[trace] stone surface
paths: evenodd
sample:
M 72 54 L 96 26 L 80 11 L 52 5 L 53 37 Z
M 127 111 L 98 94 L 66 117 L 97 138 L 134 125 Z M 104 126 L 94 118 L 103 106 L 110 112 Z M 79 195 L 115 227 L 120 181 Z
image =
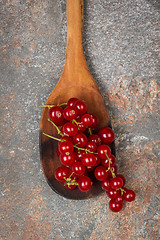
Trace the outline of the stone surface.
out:
M 0 84 L 1 98 L 1 112 L 0 116 L 1 130 L 1 151 L 0 172 L 1 190 L 0 194 L 1 206 L 0 240 L 7 240 L 67 240 L 71 239 L 78 240 L 117 240 L 121 239 L 138 240 L 146 239 L 154 240 L 159 239 L 158 230 L 158 223 L 159 217 L 158 213 L 159 193 L 158 189 L 159 133 L 159 107 L 158 103 L 159 77 L 158 69 L 159 7 L 158 0 L 107 0 L 85 0 L 84 21 L 84 31 L 83 38 L 85 54 L 90 70 L 102 93 L 110 113 L 113 128 L 116 134 L 116 143 L 117 161 L 119 172 L 124 174 L 127 180 L 127 186 L 135 191 L 137 196 L 135 202 L 126 205 L 122 212 L 115 214 L 108 210 L 108 199 L 105 193 L 93 199 L 84 201 L 75 201 L 67 200 L 55 194 L 47 184 L 41 168 L 39 157 L 38 134 L 41 111 L 34 108 L 38 105 L 44 104 L 49 94 L 56 84 L 62 72 L 65 58 L 66 30 L 65 0 L 48 0 L 38 1 L 32 0 L 22 1 L 18 0 L 6 1 L 1 1 L 1 26 L 0 30 L 1 42 L 1 80 Z

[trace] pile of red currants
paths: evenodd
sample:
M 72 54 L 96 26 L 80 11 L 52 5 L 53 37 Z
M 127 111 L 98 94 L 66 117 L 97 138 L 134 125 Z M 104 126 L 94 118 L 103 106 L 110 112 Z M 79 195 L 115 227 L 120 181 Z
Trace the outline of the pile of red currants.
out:
M 92 182 L 87 172 L 94 171 L 94 175 L 97 180 L 101 181 L 101 186 L 106 192 L 107 196 L 111 199 L 109 203 L 109 208 L 114 212 L 119 212 L 122 208 L 124 200 L 130 202 L 135 199 L 135 192 L 124 187 L 125 183 L 125 179 L 123 175 L 117 173 L 116 159 L 114 155 L 111 154 L 111 150 L 109 146 L 114 140 L 114 131 L 109 127 L 102 127 L 96 134 L 94 129 L 97 129 L 99 121 L 96 115 L 87 113 L 87 106 L 85 102 L 76 98 L 70 98 L 67 103 L 55 106 L 53 105 L 43 105 L 49 108 L 49 116 L 48 120 L 57 130 L 61 138 L 57 138 L 44 133 L 43 134 L 58 141 L 57 154 L 62 165 L 56 169 L 54 174 L 55 178 L 63 184 L 65 188 L 72 190 L 78 187 L 79 190 L 83 192 L 89 191 L 92 186 Z

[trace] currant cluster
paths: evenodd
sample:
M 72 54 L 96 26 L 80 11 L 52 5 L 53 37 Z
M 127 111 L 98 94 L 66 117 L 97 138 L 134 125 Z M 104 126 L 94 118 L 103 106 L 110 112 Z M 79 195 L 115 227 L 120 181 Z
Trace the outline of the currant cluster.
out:
M 61 138 L 56 138 L 45 133 L 43 134 L 58 141 L 57 154 L 62 165 L 56 169 L 54 174 L 55 178 L 63 184 L 65 188 L 72 190 L 78 187 L 80 191 L 84 192 L 89 191 L 92 185 L 91 180 L 87 173 L 94 170 L 94 175 L 97 180 L 101 181 L 101 187 L 105 190 L 108 197 L 110 198 L 109 207 L 113 212 L 119 212 L 122 208 L 124 200 L 130 202 L 135 199 L 135 192 L 124 187 L 126 181 L 123 175 L 117 173 L 116 159 L 114 155 L 111 154 L 111 150 L 109 146 L 114 140 L 114 133 L 112 129 L 108 127 L 103 127 L 96 134 L 94 130 L 98 127 L 99 119 L 93 114 L 87 113 L 87 106 L 85 102 L 76 98 L 70 98 L 67 103 L 56 106 L 52 105 L 43 105 L 49 108 L 49 120 L 57 130 Z

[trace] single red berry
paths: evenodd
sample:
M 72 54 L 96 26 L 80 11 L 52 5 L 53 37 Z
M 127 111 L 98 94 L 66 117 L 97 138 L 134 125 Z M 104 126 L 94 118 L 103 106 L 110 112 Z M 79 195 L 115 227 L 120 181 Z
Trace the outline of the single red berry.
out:
M 102 181 L 108 178 L 108 172 L 106 172 L 106 168 L 103 167 L 103 166 L 99 166 L 95 168 L 94 174 L 97 180 Z
M 93 142 L 98 146 L 101 144 L 101 140 L 99 136 L 97 134 L 93 134 L 88 137 L 88 141 L 92 141 Z
M 81 118 L 82 123 L 87 127 L 90 127 L 92 124 L 92 119 L 91 115 L 86 113 L 87 114 L 84 114 Z
M 108 158 L 107 157 L 106 154 L 107 154 L 109 158 L 111 154 L 111 148 L 110 150 L 109 146 L 105 145 L 100 145 L 97 150 L 97 151 L 99 158 L 104 159 Z
M 73 141 L 71 137 L 67 136 L 64 136 L 60 138 L 60 141 L 58 141 L 58 148 L 61 142 L 65 142 L 66 141 L 66 142 L 70 142 L 73 143 Z M 64 141 L 64 140 L 65 140 L 65 141 Z
M 92 121 L 92 126 L 91 124 L 90 128 L 94 128 L 94 129 L 98 126 L 99 122 L 99 121 L 96 115 L 92 114 L 90 114 Z
M 76 150 L 74 151 L 76 156 L 76 159 L 81 161 L 83 157 L 83 156 L 87 153 L 83 150 L 74 149 Z
M 77 131 L 78 130 L 76 125 L 70 122 L 68 122 L 64 124 L 63 129 L 64 133 L 72 137 L 76 135 Z
M 110 180 L 112 179 L 108 178 L 106 179 L 101 182 L 101 184 L 102 188 L 106 190 L 107 191 L 111 190 Z
M 125 200 L 129 202 L 131 202 L 135 200 L 135 196 L 136 196 L 134 191 L 132 190 L 126 189 L 125 187 L 124 191 L 125 190 L 123 194 Z
M 107 196 L 110 198 L 115 198 L 119 196 L 121 196 L 121 191 L 119 190 L 113 189 L 111 188 L 110 190 L 106 191 Z
M 112 172 L 110 170 L 108 171 L 109 177 L 112 177 L 112 174 L 113 172 L 116 176 L 117 172 L 117 166 L 116 165 L 112 167 L 111 168 Z
M 66 121 L 63 116 L 63 108 L 58 106 L 54 106 L 56 107 L 51 107 L 49 110 L 49 119 L 58 126 L 62 126 Z
M 123 180 L 121 178 L 117 177 L 113 178 L 112 178 L 110 182 L 110 184 L 113 189 L 117 189 L 122 188 L 123 184 Z
M 114 140 L 114 133 L 112 129 L 108 127 L 104 127 L 100 129 L 98 133 L 98 134 L 100 137 L 102 141 L 102 143 L 107 144 L 109 144 L 113 142 Z
M 80 100 L 77 100 L 74 104 L 75 108 L 76 106 L 77 112 L 78 115 L 82 115 L 87 112 L 87 105 L 84 101 Z
M 123 187 L 125 185 L 126 181 L 125 177 L 123 175 L 119 174 L 117 174 L 116 177 L 118 177 L 122 179 L 123 181 Z
M 77 133 L 73 138 L 73 143 L 77 145 L 77 147 L 78 147 L 82 148 L 86 146 L 87 142 L 87 138 L 85 134 L 81 133 Z
M 116 160 L 115 156 L 111 154 L 109 157 L 110 161 L 110 167 L 115 166 L 116 162 Z M 109 166 L 109 161 L 107 157 L 105 158 L 107 159 L 102 159 L 102 161 L 101 162 L 104 167 L 108 168 Z
M 78 186 L 76 185 L 70 185 L 69 183 L 65 185 L 66 182 L 64 182 L 64 187 L 69 190 L 73 190 Z
M 72 173 L 73 171 L 75 175 L 80 176 L 84 175 L 85 171 L 85 169 L 84 165 L 80 162 L 76 162 L 74 163 L 73 163 L 71 167 L 72 171 Z
M 54 175 L 57 180 L 61 182 L 65 181 L 64 180 L 64 176 L 66 178 L 68 178 L 71 173 L 70 169 L 64 166 L 60 166 L 62 167 L 59 167 L 55 170 Z
M 78 180 L 78 187 L 80 191 L 85 192 L 90 190 L 92 184 L 91 179 L 87 176 L 81 176 Z
M 73 106 L 77 100 L 80 100 L 76 98 L 71 98 L 69 99 L 67 104 L 69 105 L 67 106 Z
M 116 202 L 122 204 L 123 204 L 124 200 L 124 196 L 117 196 L 115 199 Z
M 111 211 L 116 212 L 122 211 L 121 210 L 123 206 L 121 203 L 116 202 L 116 200 L 115 199 L 111 199 L 109 203 L 109 207 Z
M 76 118 L 77 116 L 77 109 L 73 106 L 67 106 L 63 111 L 63 115 L 66 120 L 70 121 Z
M 88 143 L 87 141 L 86 148 L 87 149 L 92 152 L 95 152 L 97 150 L 97 146 L 94 142 L 90 141 Z
M 98 166 L 99 165 L 101 161 L 99 157 L 96 155 L 95 154 L 96 162 L 95 166 Z
M 61 154 L 59 157 L 61 163 L 66 166 L 70 166 L 75 162 L 76 156 L 73 151 L 71 154 L 67 155 Z
M 86 130 L 86 126 L 82 123 L 79 123 L 78 126 L 78 133 L 83 132 Z
M 82 162 L 84 166 L 89 167 L 95 166 L 96 162 L 96 158 L 94 154 L 90 153 L 86 153 L 82 158 Z
M 63 141 L 65 142 L 61 142 L 58 146 L 59 152 L 62 154 L 68 155 L 72 153 L 74 149 L 74 147 L 72 143 L 68 141 Z

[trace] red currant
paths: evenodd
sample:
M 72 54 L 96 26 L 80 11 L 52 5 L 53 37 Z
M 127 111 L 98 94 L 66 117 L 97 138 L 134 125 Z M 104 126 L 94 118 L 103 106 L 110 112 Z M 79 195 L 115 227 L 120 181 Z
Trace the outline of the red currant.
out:
M 72 123 L 68 122 L 64 124 L 63 129 L 64 133 L 72 137 L 76 135 L 77 131 L 78 130 L 76 125 Z
M 108 176 L 108 172 L 106 172 L 106 168 L 103 167 L 103 166 L 100 166 L 96 167 L 96 168 L 94 172 L 94 174 L 97 180 L 101 181 L 105 180 Z
M 98 125 L 99 121 L 96 115 L 92 114 L 90 114 L 92 121 L 92 126 L 91 124 L 90 128 L 94 128 L 95 129 Z
M 49 119 L 58 126 L 62 126 L 66 121 L 63 116 L 63 108 L 58 106 L 54 106 L 56 107 L 51 107 L 49 110 Z
M 87 127 L 90 127 L 92 124 L 92 118 L 90 114 L 84 114 L 81 119 L 82 123 Z
M 73 106 L 77 100 L 80 100 L 76 98 L 70 98 L 68 101 L 68 106 Z
M 106 191 L 107 196 L 110 198 L 118 198 L 116 197 L 121 196 L 121 194 L 120 190 L 113 189 L 111 188 L 110 190 Z
M 77 162 L 73 163 L 71 168 L 75 175 L 80 176 L 84 175 L 85 171 L 85 169 L 84 165 L 80 162 Z
M 116 202 L 116 200 L 115 199 L 111 199 L 109 203 L 109 206 L 110 210 L 114 212 L 118 212 L 122 209 L 123 205 L 120 203 Z
M 111 171 L 110 170 L 108 171 L 109 177 L 112 177 L 112 174 L 113 172 L 113 174 L 117 174 L 117 166 L 116 165 L 112 167 L 111 166 L 112 173 Z
M 91 179 L 87 176 L 81 176 L 78 181 L 78 187 L 80 191 L 85 192 L 90 190 L 92 183 L 91 184 Z
M 64 166 L 60 167 L 59 167 L 55 170 L 54 175 L 57 180 L 61 182 L 64 181 L 64 177 L 67 178 L 68 178 L 71 173 L 70 169 Z
M 107 191 L 111 190 L 110 179 L 111 178 L 106 178 L 108 179 L 103 180 L 101 183 L 102 188 L 106 190 Z
M 96 155 L 95 154 L 96 162 L 95 166 L 98 166 L 99 165 L 101 161 L 99 157 Z
M 87 167 L 95 166 L 96 162 L 96 156 L 95 158 L 94 154 L 90 153 L 87 153 L 83 156 L 82 161 L 83 165 Z
M 118 177 L 122 179 L 123 181 L 123 187 L 125 185 L 126 181 L 124 176 L 120 174 L 117 174 L 116 177 Z
M 68 142 L 74 143 L 73 142 L 73 141 L 71 137 L 67 136 L 62 136 L 64 137 L 61 137 L 59 142 L 58 143 L 58 147 L 62 141 L 63 143 L 64 141 L 64 140 Z
M 83 156 L 86 154 L 84 150 L 81 150 L 75 149 L 76 159 L 78 160 L 82 160 Z
M 95 152 L 97 150 L 97 146 L 94 142 L 90 141 L 88 143 L 87 141 L 86 148 L 87 149 L 92 152 Z
M 122 204 L 123 204 L 124 200 L 124 196 L 117 196 L 115 199 L 116 202 Z
M 62 142 L 58 145 L 59 151 L 62 155 L 63 154 L 68 155 L 72 153 L 74 149 L 74 147 L 72 143 L 68 141 L 64 141 L 66 142 Z
M 98 146 L 101 144 L 101 140 L 99 136 L 95 134 L 93 134 L 89 136 L 88 141 L 92 141 L 93 142 Z
M 125 187 L 124 191 L 125 190 L 123 194 L 125 200 L 129 202 L 131 202 L 135 200 L 135 196 L 136 196 L 134 191 L 132 190 L 126 189 Z
M 103 127 L 105 128 L 101 128 L 98 133 L 98 134 L 100 137 L 102 141 L 102 143 L 107 144 L 109 144 L 113 142 L 114 140 L 114 133 L 112 129 L 108 127 Z
M 75 108 L 76 107 L 78 115 L 82 115 L 87 112 L 87 107 L 86 103 L 81 100 L 77 100 L 74 104 Z
M 63 111 L 63 115 L 66 120 L 70 121 L 76 118 L 77 116 L 77 109 L 73 106 L 67 106 Z
M 110 150 L 109 146 L 105 145 L 100 145 L 97 150 L 97 151 L 99 158 L 104 159 L 108 158 L 106 157 L 106 153 L 110 158 L 111 152 L 111 148 Z
M 110 161 L 110 167 L 115 166 L 116 162 L 116 157 L 115 159 L 114 155 L 111 154 L 109 157 Z M 102 161 L 101 162 L 104 167 L 108 168 L 109 166 L 109 161 L 107 157 L 105 158 L 107 159 L 102 159 Z
M 60 153 L 58 148 L 57 146 L 56 152 L 59 158 L 60 154 Z
M 110 184 L 113 189 L 117 189 L 122 188 L 123 184 L 123 180 L 121 178 L 117 177 L 113 178 L 112 178 L 110 182 Z
M 82 148 L 86 146 L 87 142 L 87 138 L 85 134 L 81 133 L 77 133 L 73 138 L 74 145 L 75 143 L 77 146 Z
M 72 154 L 66 155 L 61 154 L 59 158 L 60 158 L 61 163 L 66 166 L 71 166 L 75 161 L 76 157 L 74 153 L 75 152 L 70 153 Z

